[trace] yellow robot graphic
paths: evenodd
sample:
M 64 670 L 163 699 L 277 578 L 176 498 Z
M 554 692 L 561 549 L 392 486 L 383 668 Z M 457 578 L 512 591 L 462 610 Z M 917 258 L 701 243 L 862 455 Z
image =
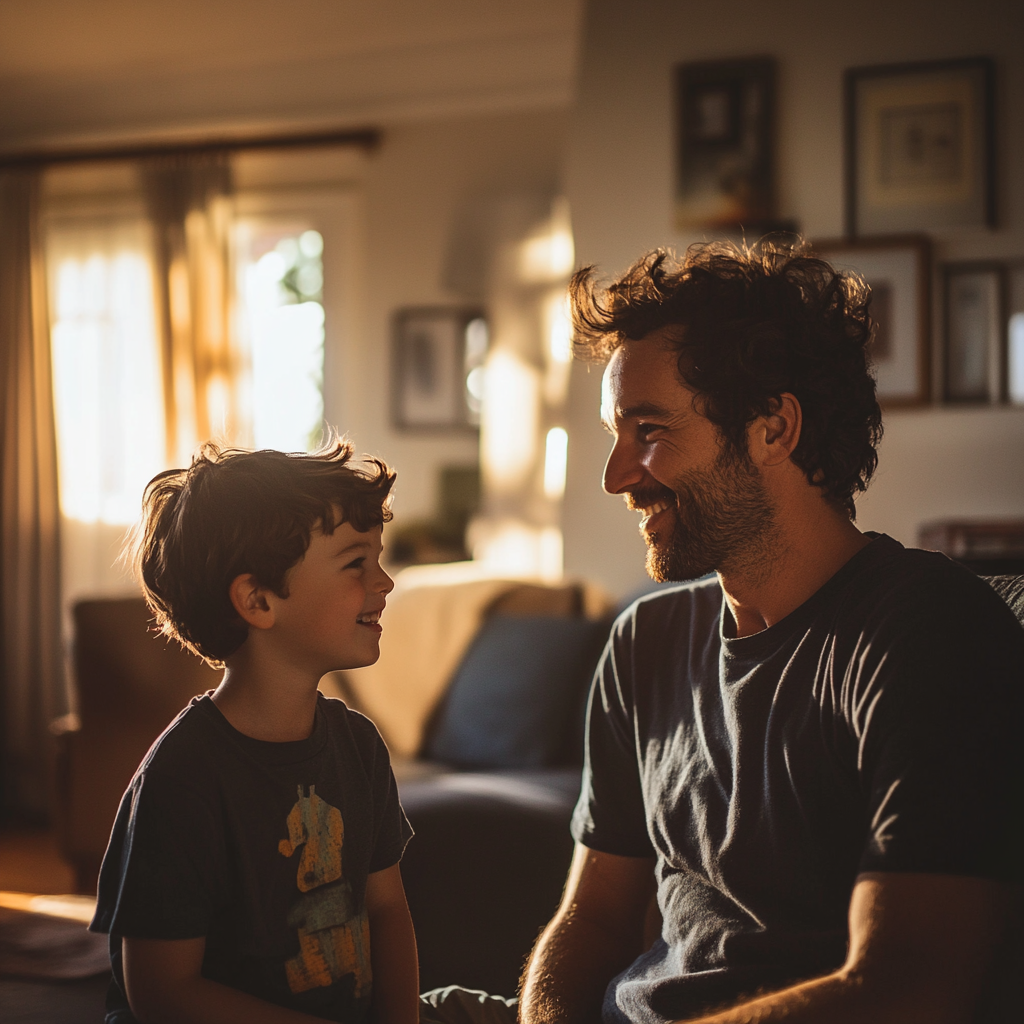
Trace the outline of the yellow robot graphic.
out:
M 287 816 L 288 838 L 279 843 L 279 853 L 290 858 L 300 846 L 304 848 L 297 868 L 297 886 L 302 894 L 289 910 L 288 925 L 297 928 L 300 950 L 285 966 L 290 990 L 294 993 L 331 985 L 348 974 L 354 975 L 354 997 L 358 999 L 369 994 L 371 981 L 369 925 L 366 911 L 357 912 L 351 886 L 343 877 L 342 856 L 344 825 L 341 812 L 315 794 L 315 786 L 310 784 L 308 797 L 299 785 L 297 801 Z

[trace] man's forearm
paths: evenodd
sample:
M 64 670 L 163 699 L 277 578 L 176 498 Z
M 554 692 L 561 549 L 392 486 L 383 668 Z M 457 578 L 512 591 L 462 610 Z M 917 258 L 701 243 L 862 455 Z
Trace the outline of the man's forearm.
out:
M 937 993 L 901 991 L 899 986 L 882 986 L 876 979 L 868 978 L 844 970 L 773 993 L 746 1000 L 736 1006 L 696 1018 L 688 1018 L 679 1024 L 760 1024 L 764 1022 L 792 1024 L 942 1024 L 969 1024 L 974 1018 L 969 1008 L 945 1000 Z
M 616 935 L 603 931 L 578 915 L 577 908 L 571 907 L 559 914 L 545 930 L 536 946 L 525 971 L 520 1001 L 520 1021 L 524 1024 L 586 1024 L 599 1020 L 603 995 L 609 981 L 638 955 L 640 950 L 635 936 Z

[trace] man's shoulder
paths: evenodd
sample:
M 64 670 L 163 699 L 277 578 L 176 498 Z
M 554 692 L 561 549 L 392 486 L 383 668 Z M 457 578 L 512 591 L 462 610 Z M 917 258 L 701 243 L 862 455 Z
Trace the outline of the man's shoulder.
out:
M 941 553 L 905 547 L 883 535 L 861 553 L 865 556 L 840 577 L 829 599 L 819 605 L 819 621 L 834 635 L 856 644 L 869 639 L 876 652 L 898 651 L 920 663 L 971 658 L 982 661 L 1005 657 L 1024 665 L 1024 631 L 1017 617 L 999 593 L 985 580 Z
M 637 597 L 629 603 L 620 615 L 620 619 L 641 616 L 661 616 L 692 612 L 699 609 L 721 608 L 722 590 L 717 575 L 712 574 L 696 580 L 682 583 L 673 583 Z
M 1013 615 L 1003 597 L 983 578 L 941 553 L 934 551 L 904 547 L 883 534 L 866 550 L 864 564 L 850 581 L 849 594 L 871 602 L 880 602 L 890 613 L 924 611 L 930 615 L 940 611 L 945 619 L 950 612 L 974 615 L 980 613 L 992 615 L 1007 622 Z
M 647 646 L 645 637 L 657 638 L 659 647 L 671 646 L 666 640 L 690 641 L 697 636 L 718 636 L 723 594 L 717 575 L 712 575 L 694 581 L 666 586 L 636 598 L 619 615 L 613 627 L 613 636 L 617 641 L 637 643 Z

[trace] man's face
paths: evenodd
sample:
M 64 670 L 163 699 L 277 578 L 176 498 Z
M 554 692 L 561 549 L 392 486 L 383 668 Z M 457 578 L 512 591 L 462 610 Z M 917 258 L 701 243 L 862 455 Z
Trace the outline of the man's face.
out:
M 647 571 L 657 581 L 693 579 L 713 571 L 740 568 L 759 556 L 773 521 L 773 511 L 755 467 L 727 443 L 716 426 L 694 408 L 694 391 L 681 382 L 677 366 L 677 353 L 670 348 L 663 332 L 655 332 L 640 341 L 628 341 L 615 351 L 603 377 L 602 420 L 615 440 L 604 471 L 604 488 L 608 493 L 624 494 L 630 508 L 642 512 L 641 531 L 648 546 Z

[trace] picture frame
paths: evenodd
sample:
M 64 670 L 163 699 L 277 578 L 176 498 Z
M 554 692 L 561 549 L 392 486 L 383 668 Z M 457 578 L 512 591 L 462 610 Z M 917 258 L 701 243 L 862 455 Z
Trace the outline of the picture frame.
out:
M 776 62 L 771 56 L 678 65 L 675 72 L 676 138 L 675 221 L 678 230 L 743 228 L 752 232 L 775 223 L 775 126 Z
M 990 57 L 853 68 L 845 72 L 845 205 L 846 233 L 850 236 L 944 230 L 949 228 L 995 226 L 995 185 L 994 66 Z
M 852 240 L 826 240 L 813 243 L 814 254 L 825 259 L 838 270 L 855 272 L 861 275 L 872 290 L 870 313 L 877 326 L 869 350 L 880 404 L 886 408 L 914 407 L 928 403 L 931 395 L 931 298 L 932 254 L 930 241 L 926 237 L 913 235 L 869 237 Z
M 1006 328 L 1006 269 L 997 263 L 956 263 L 943 266 L 944 301 L 943 364 L 943 399 L 950 403 L 999 403 L 1006 398 L 1007 359 Z
M 472 322 L 482 319 L 483 314 L 478 308 L 445 306 L 402 307 L 393 316 L 391 413 L 393 426 L 403 430 L 478 430 L 467 397 L 467 329 Z

